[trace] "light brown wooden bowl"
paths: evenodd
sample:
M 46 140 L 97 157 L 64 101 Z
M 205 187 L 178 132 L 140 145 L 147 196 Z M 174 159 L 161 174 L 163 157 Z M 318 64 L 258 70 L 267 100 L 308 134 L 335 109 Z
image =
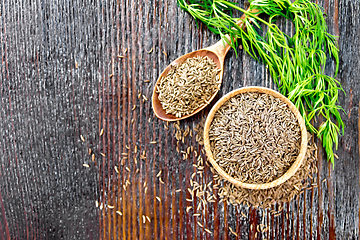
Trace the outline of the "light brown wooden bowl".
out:
M 287 98 L 281 94 L 271 89 L 262 87 L 245 87 L 233 91 L 227 94 L 220 99 L 213 107 L 209 113 L 206 120 L 204 130 L 204 144 L 206 153 L 208 160 L 219 174 L 228 181 L 235 185 L 243 188 L 254 189 L 266 189 L 274 187 L 283 183 L 295 174 L 295 173 L 302 164 L 306 154 L 307 146 L 307 132 L 306 128 L 305 123 L 300 113 L 293 103 Z M 284 175 L 277 179 L 271 182 L 262 184 L 251 184 L 242 182 L 234 178 L 224 171 L 215 161 L 210 147 L 209 132 L 211 124 L 215 114 L 220 107 L 227 101 L 231 98 L 239 94 L 245 93 L 246 92 L 258 92 L 268 94 L 280 99 L 288 105 L 290 109 L 294 114 L 299 123 L 301 132 L 301 145 L 299 154 L 296 160 Z

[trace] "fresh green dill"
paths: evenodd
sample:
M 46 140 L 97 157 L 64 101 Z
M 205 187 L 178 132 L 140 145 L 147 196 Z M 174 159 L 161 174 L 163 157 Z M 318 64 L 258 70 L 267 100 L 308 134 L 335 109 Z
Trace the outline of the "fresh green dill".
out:
M 334 164 L 334 158 L 333 147 L 338 148 L 338 137 L 341 131 L 343 132 L 345 127 L 338 110 L 343 110 L 338 104 L 339 90 L 343 90 L 340 83 L 334 78 L 338 71 L 339 64 L 338 49 L 336 37 L 328 33 L 327 26 L 322 8 L 309 0 L 250 0 L 250 5 L 248 10 L 243 9 L 235 3 L 224 0 L 177 0 L 180 7 L 191 14 L 194 18 L 201 21 L 213 32 L 220 35 L 222 39 L 228 42 L 236 52 L 238 42 L 231 40 L 230 43 L 225 36 L 229 35 L 231 39 L 240 39 L 244 50 L 255 59 L 264 63 L 267 67 L 272 78 L 277 85 L 280 92 L 291 100 L 300 111 L 305 121 L 307 128 L 321 139 L 329 161 Z M 290 20 L 294 26 L 293 36 L 289 36 L 280 30 L 274 22 L 280 17 Z M 324 73 L 327 55 L 335 59 L 336 65 L 335 76 L 331 78 Z M 322 123 L 317 129 L 313 124 L 315 116 L 322 116 Z M 233 11 L 240 11 L 246 16 L 242 19 L 233 17 Z M 237 21 L 242 21 L 246 28 L 242 28 L 237 25 Z M 258 13 L 267 15 L 266 20 L 259 17 Z

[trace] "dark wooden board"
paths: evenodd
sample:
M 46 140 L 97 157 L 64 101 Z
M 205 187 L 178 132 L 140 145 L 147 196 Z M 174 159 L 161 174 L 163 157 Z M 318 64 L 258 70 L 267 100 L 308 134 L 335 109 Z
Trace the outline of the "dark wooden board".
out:
M 260 237 L 270 239 L 355 239 L 359 237 L 359 146 L 360 34 L 359 1 L 335 0 L 318 0 L 319 4 L 324 7 L 330 32 L 339 35 L 340 69 L 337 79 L 343 84 L 346 95 L 341 94 L 340 101 L 346 112 L 342 115 L 347 127 L 340 140 L 335 169 L 327 163 L 319 141 L 318 181 L 322 184 L 318 189 L 308 191 L 297 200 L 285 205 L 285 213 L 278 218 L 271 217 L 268 210 L 262 211 L 251 208 L 216 204 L 210 205 L 206 212 L 207 227 L 213 232 L 212 237 L 196 225 L 196 219 L 186 213 L 186 192 L 175 194 L 175 189 L 187 189 L 193 168 L 191 161 L 183 161 L 175 150 L 176 140 L 172 133 L 173 125 L 167 132 L 163 122 L 155 118 L 150 102 L 137 99 L 139 91 L 150 99 L 153 86 L 160 72 L 173 60 L 183 54 L 213 44 L 220 39 L 201 24 L 197 25 L 191 17 L 177 7 L 175 0 L 156 1 L 120 0 L 116 1 L 46 0 L 0 0 L 0 239 L 240 239 L 253 239 L 256 233 L 249 226 L 265 220 L 271 226 L 270 231 Z M 240 51 L 237 58 L 232 49 L 226 58 L 223 84 L 217 99 L 231 90 L 244 86 L 256 85 L 275 88 L 264 66 Z M 138 153 L 132 154 L 117 175 L 113 166 L 120 166 L 121 152 L 127 152 L 126 145 L 133 147 L 138 145 Z M 181 127 L 194 127 L 209 109 L 181 123 Z M 114 205 L 115 209 L 100 209 L 95 207 L 95 200 Z M 146 150 L 146 161 L 141 160 L 135 165 L 133 158 Z M 151 216 L 151 223 L 142 224 L 142 214 Z M 88 152 L 89 146 L 96 155 L 96 161 L 92 162 Z M 279 20 L 282 29 L 291 29 L 291 24 Z M 240 234 L 235 238 L 228 230 L 229 225 Z M 328 73 L 334 73 L 334 64 L 329 60 Z M 161 168 L 163 185 L 155 177 Z M 125 191 L 121 188 L 127 178 L 131 183 Z M 195 140 L 188 139 L 184 145 L 195 144 Z M 115 210 L 122 210 L 123 216 L 116 215 Z M 210 180 L 211 176 L 207 169 L 205 178 Z M 148 187 L 146 195 L 143 185 L 145 181 Z M 241 211 L 247 214 L 246 218 L 241 217 Z M 290 217 L 289 221 L 284 217 L 287 212 Z M 85 142 L 81 142 L 80 135 L 84 136 Z M 91 168 L 82 167 L 86 162 Z M 98 135 L 103 127 L 104 135 Z M 124 166 L 131 168 L 129 173 Z M 162 197 L 159 203 L 156 196 Z

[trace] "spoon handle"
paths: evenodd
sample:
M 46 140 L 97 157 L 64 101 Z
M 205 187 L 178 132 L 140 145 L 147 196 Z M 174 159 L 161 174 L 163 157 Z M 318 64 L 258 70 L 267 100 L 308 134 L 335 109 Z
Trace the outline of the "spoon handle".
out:
M 204 49 L 209 50 L 214 52 L 218 55 L 220 62 L 224 62 L 223 61 L 226 55 L 230 48 L 230 46 L 227 41 L 223 41 L 223 39 L 222 39 L 218 41 L 218 42 L 211 46 Z M 244 30 L 246 27 L 244 24 L 243 19 L 245 19 L 246 15 L 247 14 L 243 14 L 240 19 L 235 23 Z M 259 14 L 259 10 L 257 9 L 253 9 L 251 13 L 256 14 L 257 17 Z M 231 41 L 231 37 L 229 35 L 225 35 L 225 36 L 229 42 Z M 237 39 L 233 39 L 234 42 Z M 250 9 L 246 10 L 249 11 L 249 10 Z

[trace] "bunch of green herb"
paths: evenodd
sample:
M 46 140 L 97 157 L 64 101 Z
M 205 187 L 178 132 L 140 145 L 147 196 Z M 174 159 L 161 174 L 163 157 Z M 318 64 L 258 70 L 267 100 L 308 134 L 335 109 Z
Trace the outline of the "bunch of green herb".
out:
M 320 6 L 307 0 L 257 0 L 250 0 L 250 5 L 248 11 L 231 2 L 224 0 L 177 0 L 180 7 L 190 13 L 194 18 L 202 21 L 213 32 L 220 35 L 223 40 L 228 42 L 235 51 L 238 43 L 233 39 L 240 38 L 245 51 L 257 60 L 266 64 L 272 78 L 277 85 L 280 92 L 291 100 L 300 111 L 309 130 L 317 135 L 322 141 L 327 154 L 327 158 L 334 164 L 333 146 L 337 149 L 340 130 L 344 131 L 344 125 L 339 112 L 341 108 L 338 104 L 338 93 L 342 88 L 339 82 L 333 77 L 324 74 L 327 54 L 334 58 L 336 62 L 335 77 L 337 73 L 339 63 L 337 42 L 335 36 L 328 33 L 323 11 Z M 274 22 L 280 17 L 290 20 L 294 26 L 294 36 L 289 36 L 280 30 Z M 317 129 L 313 124 L 314 117 L 318 115 L 322 116 L 323 122 Z M 246 16 L 242 19 L 231 17 L 233 11 L 240 11 Z M 266 20 L 260 18 L 257 14 L 267 14 Z M 241 20 L 245 28 L 239 27 L 236 23 Z M 230 36 L 230 40 L 226 39 L 226 34 Z

